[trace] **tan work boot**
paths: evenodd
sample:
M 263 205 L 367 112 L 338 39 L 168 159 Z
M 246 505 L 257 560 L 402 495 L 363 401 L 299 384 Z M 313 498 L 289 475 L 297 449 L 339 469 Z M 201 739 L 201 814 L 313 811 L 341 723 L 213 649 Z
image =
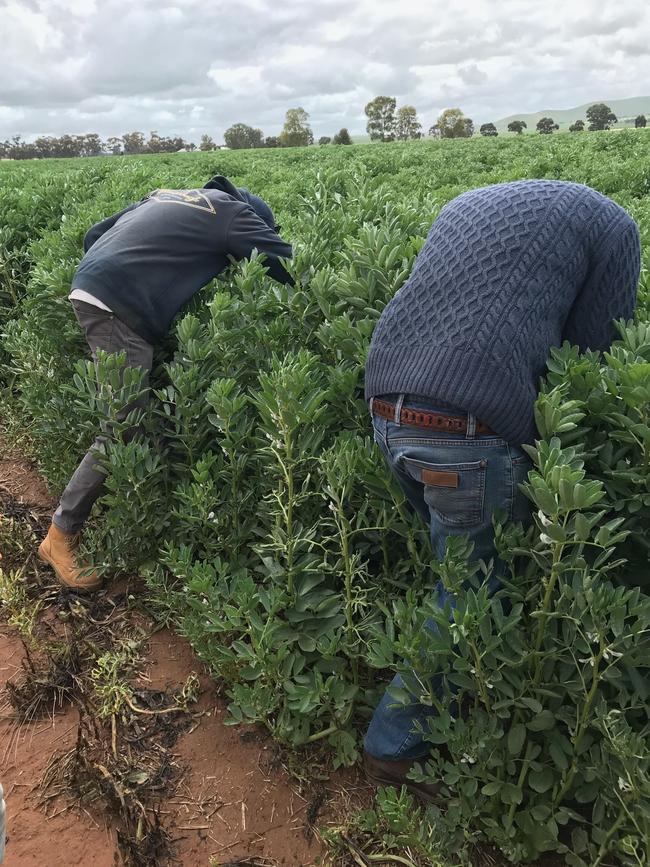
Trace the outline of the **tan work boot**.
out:
M 409 759 L 392 761 L 379 759 L 364 750 L 364 768 L 366 777 L 373 786 L 390 786 L 398 788 L 402 786 L 422 800 L 432 803 L 440 803 L 442 796 L 442 783 L 419 783 L 412 780 L 407 776 L 411 769 L 418 760 Z M 421 759 L 422 764 L 426 759 Z
M 52 566 L 60 583 L 69 588 L 81 592 L 89 592 L 99 589 L 102 583 L 101 579 L 95 571 L 90 571 L 81 567 L 78 563 L 76 555 L 77 540 L 75 535 L 65 533 L 52 523 L 46 537 L 39 547 L 38 552 L 40 559 Z

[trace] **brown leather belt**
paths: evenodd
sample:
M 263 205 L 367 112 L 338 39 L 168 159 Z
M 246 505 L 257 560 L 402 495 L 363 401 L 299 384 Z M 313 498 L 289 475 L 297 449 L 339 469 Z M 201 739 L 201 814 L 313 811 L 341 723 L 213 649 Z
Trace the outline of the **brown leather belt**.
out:
M 433 412 L 402 406 L 400 413 L 400 423 L 438 431 L 462 434 L 467 434 L 467 416 L 445 415 Z M 391 420 L 395 420 L 395 405 L 375 398 L 372 403 L 372 413 Z M 477 421 L 476 426 L 476 433 L 482 435 L 494 435 L 493 431 L 484 423 Z

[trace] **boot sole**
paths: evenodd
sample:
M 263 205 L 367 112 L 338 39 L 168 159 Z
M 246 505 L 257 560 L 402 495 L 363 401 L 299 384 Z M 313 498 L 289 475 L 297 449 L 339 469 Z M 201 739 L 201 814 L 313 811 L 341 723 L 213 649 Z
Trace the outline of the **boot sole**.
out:
M 101 586 L 101 581 L 98 583 L 88 587 L 81 586 L 76 583 L 68 583 L 61 575 L 58 570 L 56 565 L 45 551 L 39 545 L 38 552 L 38 557 L 52 568 L 61 586 L 79 593 L 89 593 L 96 592 Z
M 407 781 L 397 781 L 393 779 L 370 773 L 366 769 L 365 774 L 366 778 L 370 784 L 376 787 L 383 786 L 388 786 L 399 789 L 403 786 L 412 794 L 420 799 L 432 804 L 439 804 L 443 798 L 441 794 L 437 795 L 430 794 L 416 787 L 414 784 Z

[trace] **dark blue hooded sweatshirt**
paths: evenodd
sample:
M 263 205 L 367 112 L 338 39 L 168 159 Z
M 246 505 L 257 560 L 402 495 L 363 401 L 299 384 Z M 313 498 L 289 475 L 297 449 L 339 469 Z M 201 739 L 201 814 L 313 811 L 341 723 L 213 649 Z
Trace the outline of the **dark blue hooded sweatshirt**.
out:
M 179 310 L 192 296 L 230 264 L 229 256 L 239 260 L 249 257 L 255 248 L 267 257 L 265 263 L 271 277 L 283 283 L 294 282 L 279 260 L 292 258 L 292 247 L 277 234 L 272 211 L 263 200 L 243 188 L 237 188 L 223 176 L 216 176 L 203 189 L 181 190 L 160 189 L 152 192 L 138 202 L 94 225 L 84 237 L 84 255 L 74 275 L 72 288 L 84 290 L 106 304 L 114 314 L 148 342 L 154 343 L 166 333 Z

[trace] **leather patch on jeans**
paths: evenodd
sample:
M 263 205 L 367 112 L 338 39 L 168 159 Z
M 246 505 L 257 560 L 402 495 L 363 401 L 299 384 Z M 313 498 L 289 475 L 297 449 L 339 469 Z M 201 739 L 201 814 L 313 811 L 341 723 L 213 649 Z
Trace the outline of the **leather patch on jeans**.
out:
M 422 472 L 422 482 L 428 486 L 457 488 L 459 485 L 459 477 L 458 473 L 450 472 L 427 470 L 425 468 Z

